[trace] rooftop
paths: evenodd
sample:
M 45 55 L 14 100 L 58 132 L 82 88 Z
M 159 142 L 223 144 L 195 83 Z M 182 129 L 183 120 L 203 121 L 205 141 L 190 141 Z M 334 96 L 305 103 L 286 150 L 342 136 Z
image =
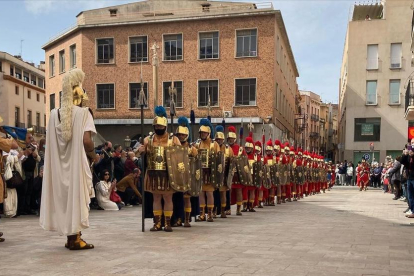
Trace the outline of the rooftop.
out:
M 0 61 L 5 61 L 13 64 L 25 69 L 27 71 L 31 71 L 31 73 L 34 73 L 40 76 L 43 76 L 44 78 L 44 71 L 38 68 L 32 63 L 24 61 L 20 56 L 14 56 L 6 52 L 4 52 L 0 51 Z
M 355 4 L 353 8 L 352 19 L 352 21 L 358 21 L 371 20 L 382 19 L 383 17 L 383 13 L 384 7 L 382 3 L 376 2 L 378 3 L 366 2 L 368 3 Z

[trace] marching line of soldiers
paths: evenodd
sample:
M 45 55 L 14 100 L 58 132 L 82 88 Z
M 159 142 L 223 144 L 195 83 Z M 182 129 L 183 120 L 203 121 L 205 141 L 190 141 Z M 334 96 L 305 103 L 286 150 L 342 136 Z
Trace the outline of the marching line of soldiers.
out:
M 236 127 L 228 126 L 226 136 L 223 126 L 219 125 L 214 128 L 207 118 L 200 120 L 199 137 L 197 141 L 191 142 L 191 130 L 188 119 L 184 117 L 179 118 L 176 133 L 170 135 L 167 131 L 167 116 L 164 107 L 157 107 L 153 124 L 154 132 L 147 137 L 139 150 L 145 157 L 147 167 L 143 186 L 152 196 L 146 217 L 152 217 L 155 225 L 149 230 L 172 232 L 172 227 L 177 226 L 191 227 L 191 217 L 195 216 L 197 221 L 213 222 L 217 216 L 224 218 L 231 214 L 231 205 L 236 205 L 236 215 L 241 216 L 243 212 L 256 212 L 255 208 L 262 208 L 299 200 L 310 195 L 324 193 L 333 186 L 335 169 L 331 162 L 324 162 L 323 157 L 297 148 L 291 147 L 288 142 L 282 144 L 278 139 L 273 142 L 270 138 L 264 146 L 260 141 L 253 141 L 252 133 L 247 137 L 243 146 L 237 144 Z

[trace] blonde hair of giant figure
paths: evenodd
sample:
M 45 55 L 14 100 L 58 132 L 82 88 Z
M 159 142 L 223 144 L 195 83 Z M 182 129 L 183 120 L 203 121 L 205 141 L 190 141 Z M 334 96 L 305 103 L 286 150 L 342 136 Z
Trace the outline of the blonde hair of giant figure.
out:
M 69 71 L 63 78 L 62 87 L 62 97 L 61 104 L 62 102 L 61 113 L 61 117 L 62 131 L 63 139 L 67 142 L 71 140 L 72 136 L 72 119 L 73 97 L 73 88 L 80 85 L 83 81 L 85 76 L 84 72 L 80 69 L 77 68 Z

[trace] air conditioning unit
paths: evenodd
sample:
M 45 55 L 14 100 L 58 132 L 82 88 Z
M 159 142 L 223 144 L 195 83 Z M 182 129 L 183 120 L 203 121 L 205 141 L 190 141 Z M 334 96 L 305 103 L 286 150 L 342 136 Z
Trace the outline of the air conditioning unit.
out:
M 233 114 L 232 115 L 232 111 L 224 111 L 224 117 L 227 118 L 232 118 Z

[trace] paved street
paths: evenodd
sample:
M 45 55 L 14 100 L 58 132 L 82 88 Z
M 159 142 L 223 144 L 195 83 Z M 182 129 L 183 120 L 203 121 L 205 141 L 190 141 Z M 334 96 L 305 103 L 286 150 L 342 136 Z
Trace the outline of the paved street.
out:
M 173 233 L 140 232 L 141 208 L 127 208 L 119 212 L 91 211 L 91 228 L 83 232 L 85 239 L 97 246 L 93 251 L 69 251 L 63 247 L 65 239 L 39 229 L 37 217 L 21 217 L 17 219 L 1 219 L 0 229 L 5 233 L 6 242 L 0 245 L 0 275 L 206 275 L 318 275 L 414 275 L 414 228 L 404 216 L 405 203 L 391 200 L 391 195 L 378 190 L 361 192 L 349 187 L 338 187 L 327 193 L 306 198 L 299 202 L 261 209 L 256 213 L 246 213 L 241 217 L 232 216 L 227 219 L 218 219 L 213 223 L 194 223 L 191 229 L 175 228 Z M 151 226 L 151 220 L 147 220 L 147 231 Z

